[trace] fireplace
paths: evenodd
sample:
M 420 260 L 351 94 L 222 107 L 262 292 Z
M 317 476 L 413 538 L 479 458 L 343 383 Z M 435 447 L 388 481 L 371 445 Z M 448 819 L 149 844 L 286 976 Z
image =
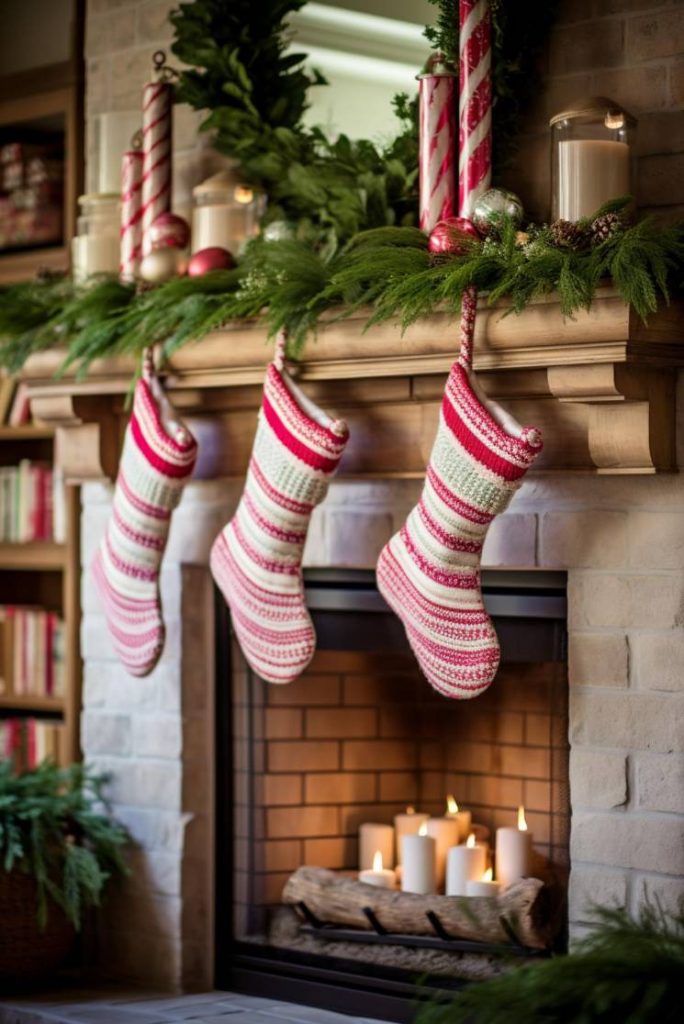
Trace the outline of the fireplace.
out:
M 376 590 L 372 571 L 311 569 L 305 573 L 307 600 L 318 635 L 318 651 L 305 674 L 289 686 L 270 686 L 252 673 L 231 637 L 224 601 L 217 599 L 217 913 L 216 978 L 219 985 L 395 1020 L 407 1018 L 420 987 L 451 989 L 500 969 L 490 947 L 450 942 L 438 934 L 419 943 L 371 932 L 358 937 L 321 927 L 314 914 L 281 905 L 282 888 L 292 872 L 305 863 L 350 875 L 358 869 L 358 828 L 364 822 L 389 823 L 410 805 L 432 815 L 443 815 L 446 794 L 453 794 L 493 840 L 497 827 L 514 824 L 518 806 L 523 804 L 534 841 L 533 873 L 547 881 L 562 907 L 554 945 L 563 949 L 566 937 L 564 901 L 569 863 L 568 709 L 565 574 L 560 572 L 484 571 L 483 584 L 487 607 L 494 618 L 502 649 L 502 663 L 492 688 L 472 702 L 449 701 L 432 690 L 420 674 L 401 627 Z

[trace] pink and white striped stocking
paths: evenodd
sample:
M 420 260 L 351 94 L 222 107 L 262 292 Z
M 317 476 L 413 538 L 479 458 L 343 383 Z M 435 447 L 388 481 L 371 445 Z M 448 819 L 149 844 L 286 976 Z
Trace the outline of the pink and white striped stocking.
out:
M 130 675 L 145 676 L 152 671 L 163 649 L 165 633 L 159 594 L 159 571 L 167 540 L 172 512 L 180 500 L 184 486 L 193 471 L 197 453 L 197 442 L 177 417 L 152 368 L 151 356 L 147 353 L 143 375 L 136 387 L 131 417 L 127 429 L 116 483 L 111 517 L 92 565 L 93 578 L 98 591 L 115 651 Z
M 281 333 L 274 362 L 268 367 L 254 445 L 244 491 L 235 515 L 216 538 L 211 553 L 211 571 L 231 610 L 232 622 L 246 660 L 260 677 L 272 683 L 287 683 L 295 679 L 308 664 L 315 650 L 315 633 L 305 602 L 301 565 L 302 555 L 312 511 L 325 497 L 331 477 L 336 470 L 348 438 L 346 422 L 328 416 L 303 394 L 284 368 L 284 337 Z
M 543 444 L 536 429 L 522 426 L 482 392 L 470 368 L 476 303 L 475 291 L 467 291 L 463 304 L 461 353 L 450 371 L 441 408 L 439 424 L 420 500 L 403 525 L 382 550 L 377 565 L 377 584 L 384 598 L 403 623 L 422 672 L 436 690 L 448 697 L 463 699 L 475 697 L 489 686 L 497 671 L 500 653 L 496 633 L 483 604 L 480 580 L 480 560 L 485 535 L 493 518 L 504 511 Z

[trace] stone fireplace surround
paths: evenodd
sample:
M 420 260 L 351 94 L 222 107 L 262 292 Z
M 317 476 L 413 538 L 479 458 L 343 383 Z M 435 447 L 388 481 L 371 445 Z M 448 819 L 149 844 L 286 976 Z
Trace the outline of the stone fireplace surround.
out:
M 684 484 L 678 474 L 621 475 L 619 463 L 613 476 L 556 470 L 528 476 L 506 513 L 491 525 L 482 564 L 491 567 L 568 570 L 571 829 L 570 936 L 580 936 L 588 925 L 590 904 L 614 902 L 635 910 L 644 898 L 655 896 L 671 907 L 684 892 L 684 702 L 681 667 L 684 650 Z M 112 773 L 114 810 L 136 839 L 131 878 L 119 887 L 103 914 L 98 959 L 109 975 L 172 988 L 210 986 L 213 980 L 213 885 L 222 866 L 213 859 L 214 686 L 213 591 L 207 565 L 210 545 L 238 501 L 263 368 L 238 369 L 236 380 L 248 388 L 248 411 L 210 414 L 224 388 L 204 388 L 212 376 L 202 362 L 211 340 L 181 354 L 169 382 L 200 435 L 207 458 L 176 511 L 160 580 L 168 635 L 163 657 L 149 679 L 129 678 L 114 659 L 102 616 L 85 572 L 83 579 L 82 653 L 84 662 L 83 753 L 89 764 Z M 49 412 L 62 428 L 58 447 L 72 476 L 80 457 L 82 468 L 82 565 L 88 567 L 110 511 L 112 484 L 93 480 L 94 453 L 104 460 L 117 434 L 102 401 L 93 413 L 92 393 L 108 393 L 121 425 L 122 366 L 97 367 L 86 383 L 48 381 L 43 364 L 28 368 L 37 411 Z M 370 470 L 358 477 L 339 477 L 313 518 L 305 554 L 307 566 L 372 568 L 380 547 L 402 521 L 420 493 L 419 473 L 392 480 Z M 364 389 L 370 386 L 357 366 L 360 404 L 351 415 L 361 430 L 371 416 L 376 444 L 390 437 Z M 435 395 L 424 405 L 414 376 L 410 400 L 420 412 L 420 451 L 431 437 Z M 555 457 L 563 444 L 563 405 L 547 395 L 537 409 L 552 422 Z M 323 363 L 303 365 L 304 388 L 315 394 Z M 514 373 L 493 375 L 497 397 L 514 379 Z M 521 400 L 536 422 L 518 379 L 511 406 Z M 436 358 L 433 345 L 428 382 L 438 380 Z M 232 453 L 236 464 L 233 476 L 224 475 Z M 327 353 L 325 339 L 315 358 Z

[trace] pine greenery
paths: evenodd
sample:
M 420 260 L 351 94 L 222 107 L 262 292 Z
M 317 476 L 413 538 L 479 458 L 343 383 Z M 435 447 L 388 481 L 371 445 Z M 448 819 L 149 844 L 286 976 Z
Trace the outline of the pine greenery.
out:
M 523 242 L 513 223 L 504 221 L 499 238 L 470 241 L 459 255 L 432 255 L 428 250 L 426 236 L 416 227 L 385 227 L 357 233 L 345 246 L 313 247 L 308 236 L 275 242 L 254 239 L 237 268 L 193 278 L 175 278 L 157 288 L 136 293 L 131 287 L 106 277 L 86 287 L 77 287 L 60 278 L 11 286 L 0 292 L 0 364 L 17 373 L 30 353 L 52 347 L 66 347 L 65 369 L 73 366 L 82 375 L 94 359 L 115 354 L 139 355 L 146 346 L 158 344 L 166 357 L 182 346 L 232 321 L 264 317 L 272 337 L 283 324 L 289 329 L 292 356 L 297 356 L 324 312 L 344 318 L 367 306 L 371 309 L 367 327 L 397 316 L 404 330 L 417 319 L 441 310 L 457 316 L 464 290 L 472 284 L 493 304 L 502 300 L 510 304 L 507 313 L 520 313 L 531 301 L 555 292 L 565 317 L 590 307 L 600 283 L 610 283 L 644 321 L 681 285 L 684 260 L 684 223 L 665 228 L 648 218 L 612 234 L 604 242 L 575 249 L 557 245 L 550 228 L 529 226 Z M 624 210 L 628 198 L 610 204 L 597 214 Z
M 62 769 L 49 761 L 21 774 L 15 774 L 12 761 L 0 761 L 0 870 L 5 872 L 22 871 L 33 876 L 37 884 L 38 904 L 36 908 L 40 925 L 46 924 L 49 898 L 60 906 L 74 926 L 79 930 L 87 907 L 99 905 L 104 886 L 112 874 L 126 872 L 121 850 L 128 841 L 126 831 L 109 816 L 104 793 L 107 778 L 78 763 Z
M 669 916 L 658 906 L 646 906 L 635 921 L 622 909 L 597 909 L 595 913 L 598 926 L 569 954 L 519 967 L 495 979 L 466 987 L 451 1003 L 431 1004 L 418 1011 L 415 1024 L 579 1024 L 678 1024 L 684 1016 L 684 910 Z

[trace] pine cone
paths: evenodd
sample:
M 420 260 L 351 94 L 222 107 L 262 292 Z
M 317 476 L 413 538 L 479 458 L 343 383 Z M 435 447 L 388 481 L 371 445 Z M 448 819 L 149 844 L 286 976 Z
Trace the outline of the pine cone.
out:
M 597 246 L 610 239 L 620 232 L 622 225 L 620 217 L 615 213 L 607 213 L 593 220 L 590 230 L 592 245 Z
M 550 225 L 550 230 L 551 240 L 553 244 L 559 247 L 574 249 L 578 249 L 587 243 L 587 231 L 585 227 L 578 223 L 562 219 L 558 219 Z

